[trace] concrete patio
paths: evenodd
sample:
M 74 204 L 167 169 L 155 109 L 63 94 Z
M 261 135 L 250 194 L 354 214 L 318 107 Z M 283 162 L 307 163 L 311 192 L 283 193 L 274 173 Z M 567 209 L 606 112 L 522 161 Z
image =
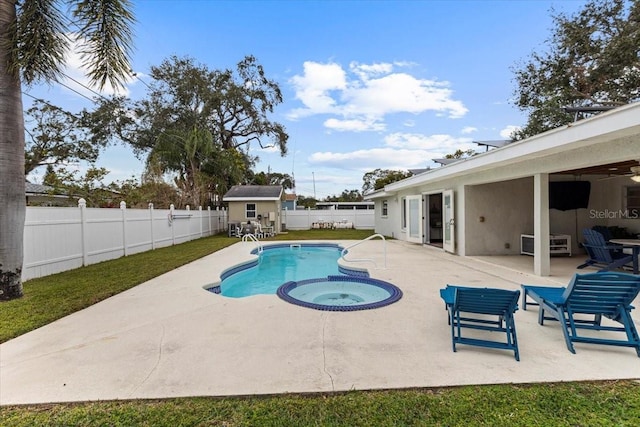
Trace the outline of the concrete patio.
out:
M 398 241 L 387 241 L 387 269 L 366 265 L 372 277 L 395 283 L 405 294 L 399 302 L 376 310 L 349 312 L 323 312 L 288 304 L 273 294 L 234 299 L 212 294 L 202 288 L 217 281 L 222 270 L 249 258 L 253 243 L 239 243 L 1 345 L 0 350 L 0 405 L 13 404 L 190 396 L 217 396 L 466 385 L 471 384 L 521 383 L 619 379 L 640 379 L 640 360 L 632 348 L 576 344 L 577 355 L 567 351 L 560 327 L 552 322 L 537 325 L 537 307 L 515 313 L 521 361 L 517 363 L 512 352 L 461 346 L 453 354 L 446 312 L 438 292 L 446 283 L 518 289 L 521 283 L 559 286 L 567 283 L 582 257 L 553 258 L 552 277 L 543 278 L 532 275 L 532 258 L 523 256 L 462 258 L 437 249 Z M 382 242 L 376 239 L 351 250 L 354 258 L 373 257 L 382 265 Z

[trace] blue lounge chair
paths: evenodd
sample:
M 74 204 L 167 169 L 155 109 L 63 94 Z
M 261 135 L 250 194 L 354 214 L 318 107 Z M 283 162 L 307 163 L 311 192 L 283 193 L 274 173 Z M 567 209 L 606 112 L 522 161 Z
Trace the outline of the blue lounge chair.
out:
M 597 231 L 590 229 L 584 229 L 583 234 L 585 241 L 583 244 L 589 257 L 585 262 L 577 267 L 579 270 L 588 266 L 597 266 L 601 267 L 601 272 L 604 271 L 614 270 L 629 265 L 633 265 L 633 255 L 622 253 L 622 246 L 608 243 L 605 239 L 602 234 Z
M 456 344 L 462 344 L 514 351 L 515 359 L 519 362 L 519 353 L 514 319 L 513 315 L 517 308 L 520 291 L 515 291 L 487 288 L 477 288 L 449 285 L 439 291 L 448 311 L 448 316 L 451 329 L 453 351 L 456 352 Z M 462 336 L 464 328 L 486 331 L 506 333 L 506 341 L 500 341 Z
M 600 272 L 574 276 L 567 287 L 553 287 L 522 285 L 523 293 L 522 307 L 525 311 L 528 305 L 539 305 L 538 323 L 543 326 L 544 320 L 558 320 L 562 327 L 567 348 L 575 354 L 573 343 L 583 343 L 633 347 L 640 358 L 640 339 L 630 313 L 633 308 L 631 304 L 640 292 L 640 276 L 625 273 L 607 272 Z M 610 331 L 624 333 L 626 339 L 615 339 L 578 335 L 579 328 L 595 331 Z M 603 316 L 623 325 L 621 326 L 603 326 L 601 322 Z M 531 298 L 536 303 L 527 303 L 527 297 Z M 546 317 L 546 312 L 552 317 Z

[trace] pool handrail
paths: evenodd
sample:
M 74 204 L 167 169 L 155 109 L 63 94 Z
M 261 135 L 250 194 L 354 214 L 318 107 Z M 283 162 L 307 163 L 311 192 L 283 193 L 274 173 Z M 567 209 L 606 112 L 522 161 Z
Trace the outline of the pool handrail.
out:
M 344 258 L 348 250 L 361 244 L 366 241 L 371 240 L 378 237 L 382 239 L 383 243 L 383 247 L 384 265 L 383 269 L 387 269 L 386 243 L 386 240 L 384 236 L 380 234 L 374 234 L 370 236 L 357 242 L 343 249 L 341 253 L 341 258 L 346 262 L 372 262 L 377 270 L 377 264 L 375 260 L 370 258 L 362 259 L 351 259 L 351 260 Z
M 242 242 L 246 242 L 250 240 L 254 241 L 256 244 L 258 250 L 258 254 L 263 252 L 263 246 L 255 235 L 250 233 L 249 233 L 242 235 Z

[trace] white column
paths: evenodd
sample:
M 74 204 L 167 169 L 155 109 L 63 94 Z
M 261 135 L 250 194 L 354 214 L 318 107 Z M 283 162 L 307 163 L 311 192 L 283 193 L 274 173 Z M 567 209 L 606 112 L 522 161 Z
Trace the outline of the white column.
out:
M 549 175 L 544 173 L 534 175 L 534 274 L 541 276 L 550 276 L 550 256 L 549 209 Z

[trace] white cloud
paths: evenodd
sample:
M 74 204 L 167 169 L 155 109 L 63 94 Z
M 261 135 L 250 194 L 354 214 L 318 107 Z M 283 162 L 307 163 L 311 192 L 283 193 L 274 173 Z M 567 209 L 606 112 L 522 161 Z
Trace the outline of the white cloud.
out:
M 375 120 L 360 120 L 356 119 L 348 120 L 341 120 L 332 118 L 324 121 L 324 126 L 330 130 L 359 132 L 366 131 L 382 131 L 386 129 L 386 127 L 384 123 L 373 121 Z
M 461 131 L 462 134 L 468 134 L 472 133 L 477 132 L 478 129 L 474 127 L 468 126 L 466 127 L 464 127 Z
M 365 149 L 348 152 L 315 152 L 308 159 L 309 164 L 313 165 L 352 171 L 366 172 L 377 168 L 402 170 L 427 167 L 432 164 L 432 159 L 443 157 L 448 154 L 454 153 L 457 149 L 465 150 L 478 148 L 469 138 L 458 138 L 448 135 L 429 135 L 402 133 L 396 133 L 385 136 L 384 141 L 384 146 L 370 149 Z
M 331 95 L 331 91 L 338 90 L 344 90 L 347 84 L 346 79 L 346 74 L 340 65 L 332 63 L 326 64 L 322 64 L 308 61 L 303 64 L 304 70 L 304 74 L 301 76 L 296 75 L 290 81 L 295 89 L 297 98 L 304 104 L 306 108 L 296 109 L 290 113 L 290 118 L 297 118 L 315 114 L 330 113 L 337 111 L 336 102 Z
M 334 63 L 325 64 L 309 61 L 304 63 L 304 74 L 294 76 L 290 81 L 296 92 L 296 97 L 304 106 L 288 112 L 289 119 L 293 119 L 320 114 L 328 114 L 336 116 L 331 120 L 325 121 L 325 126 L 333 126 L 342 130 L 349 130 L 360 131 L 365 130 L 362 126 L 352 126 L 355 123 L 383 123 L 385 115 L 400 113 L 419 114 L 433 110 L 437 115 L 458 118 L 464 116 L 468 110 L 461 101 L 455 100 L 449 82 L 430 79 L 421 79 L 403 72 L 396 72 L 395 67 L 406 67 L 412 64 L 402 63 L 382 63 L 368 64 L 350 63 L 348 73 L 341 65 Z M 379 130 L 379 126 L 373 126 L 367 130 Z M 347 125 L 341 126 L 344 121 Z
M 403 169 L 412 168 L 418 166 L 424 167 L 431 159 L 426 151 L 403 149 L 398 149 L 390 148 L 376 148 L 343 153 L 325 152 L 318 152 L 314 153 L 309 157 L 308 162 L 313 165 L 320 165 L 339 169 L 354 170 L 365 172 L 378 168 L 393 169 Z
M 466 150 L 475 147 L 470 138 L 458 138 L 444 134 L 428 135 L 404 133 L 395 133 L 385 136 L 384 141 L 388 147 L 427 150 L 446 154 L 454 151 L 458 149 Z
M 500 136 L 505 139 L 511 139 L 511 135 L 516 131 L 520 130 L 521 128 L 520 126 L 510 125 L 504 128 L 504 129 L 499 132 Z
M 356 62 L 352 62 L 349 66 L 350 71 L 355 74 L 363 81 L 365 81 L 374 76 L 388 74 L 393 70 L 393 65 L 388 63 L 381 63 L 366 65 L 368 64 L 360 64 Z

